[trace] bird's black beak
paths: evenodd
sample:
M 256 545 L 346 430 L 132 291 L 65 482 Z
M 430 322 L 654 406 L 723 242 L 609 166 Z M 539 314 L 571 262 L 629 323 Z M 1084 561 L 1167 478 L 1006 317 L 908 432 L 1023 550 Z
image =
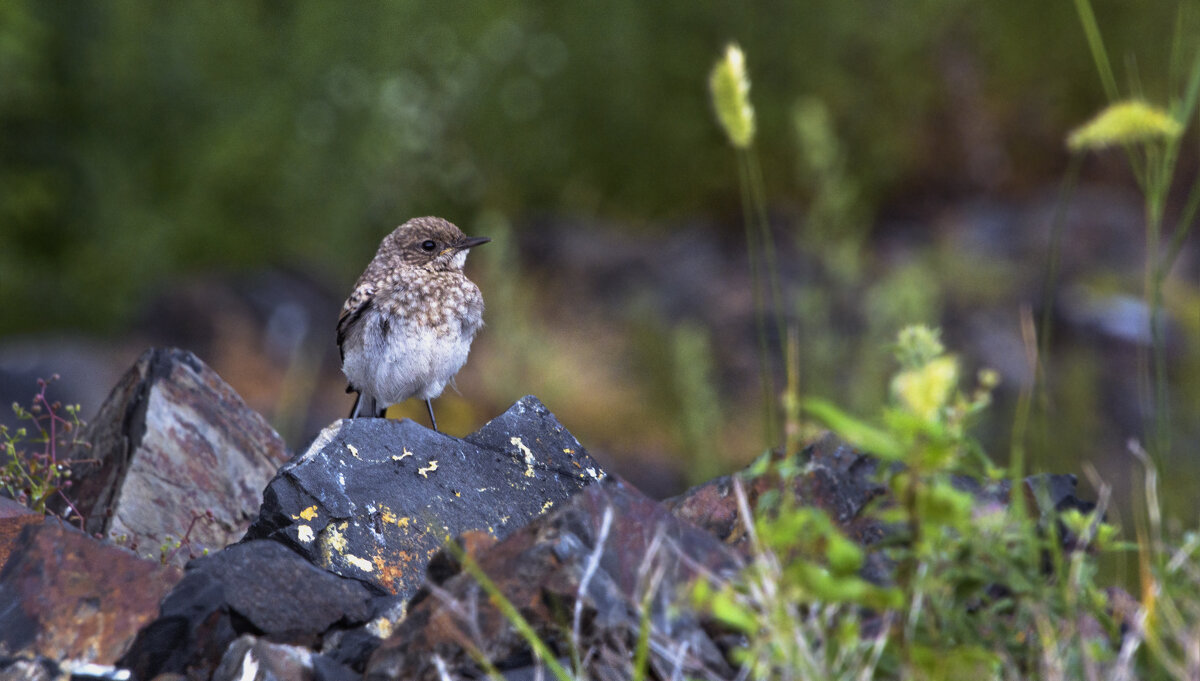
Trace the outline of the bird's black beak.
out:
M 459 241 L 455 245 L 456 249 L 463 250 L 468 249 L 491 241 L 490 237 L 470 237 Z

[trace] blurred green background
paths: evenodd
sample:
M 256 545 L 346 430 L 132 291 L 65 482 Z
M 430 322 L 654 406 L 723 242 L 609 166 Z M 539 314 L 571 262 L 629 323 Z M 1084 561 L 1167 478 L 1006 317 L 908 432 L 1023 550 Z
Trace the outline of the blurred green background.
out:
M 1005 381 L 980 432 L 998 459 L 1006 458 L 1016 396 L 1031 381 L 1019 311 L 1051 309 L 1055 339 L 1029 451 L 1035 468 L 1081 473 L 1090 465 L 1126 499 L 1135 485 L 1126 439 L 1143 437 L 1148 415 L 1135 378 L 1145 352 L 1144 323 L 1139 327 L 1143 239 L 1140 203 L 1120 153 L 1090 158 L 1067 204 L 1060 280 L 1048 296 L 1043 287 L 1047 247 L 1067 158 L 1064 136 L 1106 103 L 1073 5 L 1070 1 L 742 2 L 473 3 L 175 2 L 50 3 L 12 0 L 0 3 L 0 356 L 5 396 L 33 391 L 32 372 L 62 372 L 64 392 L 87 377 L 107 387 L 148 343 L 172 342 L 197 351 L 278 427 L 294 448 L 350 406 L 337 373 L 333 328 L 341 301 L 385 234 L 412 215 L 438 214 L 493 240 L 468 265 L 488 300 L 488 324 L 458 385 L 438 406 L 448 431 L 469 432 L 524 393 L 535 393 L 615 470 L 662 494 L 744 464 L 762 450 L 753 329 L 739 189 L 733 155 L 714 122 L 706 88 L 708 70 L 731 40 L 745 49 L 759 121 L 757 149 L 783 268 L 789 315 L 800 321 L 803 389 L 870 416 L 886 397 L 890 339 L 907 322 L 937 323 L 968 367 L 993 366 Z M 1174 446 L 1166 455 L 1171 508 L 1194 518 L 1200 469 L 1192 452 L 1200 406 L 1200 294 L 1190 249 L 1168 287 Z M 1109 1 L 1094 4 L 1120 79 L 1160 103 L 1171 93 L 1170 47 L 1180 15 L 1177 3 Z M 1196 173 L 1192 144 L 1179 172 L 1184 182 Z M 416 404 L 396 411 L 424 421 Z

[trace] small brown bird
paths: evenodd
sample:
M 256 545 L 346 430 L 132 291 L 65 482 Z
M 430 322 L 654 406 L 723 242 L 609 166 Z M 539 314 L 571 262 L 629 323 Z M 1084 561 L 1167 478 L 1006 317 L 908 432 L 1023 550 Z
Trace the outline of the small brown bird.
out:
M 473 338 L 482 325 L 483 301 L 479 288 L 464 275 L 463 269 L 469 248 L 491 241 L 485 237 L 469 238 L 454 224 L 435 216 L 410 219 L 385 237 L 344 305 L 336 330 L 343 370 L 349 382 L 348 390 L 359 393 L 349 418 L 365 415 L 382 418 L 388 406 L 415 397 L 425 400 L 434 431 L 438 430 L 431 400 L 440 395 L 466 361 Z

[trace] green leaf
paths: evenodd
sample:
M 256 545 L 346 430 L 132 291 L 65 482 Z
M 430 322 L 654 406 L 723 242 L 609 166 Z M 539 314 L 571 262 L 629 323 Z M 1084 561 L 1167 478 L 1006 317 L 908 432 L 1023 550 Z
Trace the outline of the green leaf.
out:
M 897 460 L 903 457 L 903 450 L 890 433 L 870 425 L 849 415 L 828 401 L 819 399 L 805 400 L 804 409 L 826 425 L 840 437 L 853 446 L 881 458 L 889 460 Z
M 865 559 L 863 550 L 854 542 L 847 538 L 840 535 L 834 535 L 829 538 L 827 553 L 830 568 L 835 574 L 840 575 L 856 574 L 861 567 Z
M 709 603 L 710 610 L 716 619 L 731 627 L 747 633 L 755 633 L 759 627 L 758 622 L 752 610 L 743 606 L 736 601 L 732 593 L 726 589 L 714 593 Z
M 948 679 L 976 679 L 995 678 L 1000 669 L 1000 658 L 998 654 L 978 646 L 962 645 L 947 649 L 937 649 L 920 645 L 912 645 L 910 651 L 913 662 L 923 672 L 922 676 L 927 678 Z

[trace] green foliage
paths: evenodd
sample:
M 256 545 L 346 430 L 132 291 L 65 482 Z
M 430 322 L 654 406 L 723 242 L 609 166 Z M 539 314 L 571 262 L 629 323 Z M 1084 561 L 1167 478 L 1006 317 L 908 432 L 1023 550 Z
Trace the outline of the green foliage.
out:
M 74 512 L 77 520 L 82 524 L 83 519 L 63 492 L 71 485 L 71 466 L 80 460 L 66 460 L 64 451 L 86 444 L 78 437 L 83 424 L 78 417 L 79 406 L 51 402 L 47 396 L 47 389 L 56 376 L 49 381 L 38 379 L 39 390 L 28 409 L 15 402 L 12 407 L 18 421 L 28 422 L 30 428 L 20 427 L 11 431 L 6 425 L 0 425 L 0 448 L 3 461 L 0 467 L 0 487 L 6 495 L 40 513 L 52 512 L 48 504 L 55 501 L 62 502 Z M 30 435 L 29 428 L 35 431 L 36 435 Z M 27 445 L 38 445 L 33 450 Z
M 929 153 L 930 115 L 945 101 L 944 84 L 930 74 L 949 43 L 979 44 L 998 102 L 1053 101 L 1046 120 L 1070 120 L 1094 84 L 1077 76 L 1088 63 L 1084 42 L 1063 40 L 1071 8 L 1030 0 L 972 6 L 959 0 L 927 0 L 884 9 L 827 0 L 776 7 L 729 7 L 680 0 L 549 6 L 505 1 L 471 9 L 409 2 L 369 3 L 350 13 L 321 2 L 245 3 L 94 4 L 83 8 L 14 0 L 0 8 L 0 275 L 0 332 L 75 324 L 119 329 L 150 284 L 184 269 L 320 262 L 328 277 L 350 278 L 382 234 L 407 215 L 445 212 L 462 224 L 484 209 L 519 215 L 540 212 L 632 217 L 694 213 L 699 205 L 720 208 L 735 200 L 721 164 L 724 150 L 697 83 L 716 46 L 735 38 L 755 59 L 760 136 L 784 140 L 795 124 L 795 92 L 815 96 L 838 126 L 855 191 L 868 206 L 898 181 L 943 162 Z M 1173 19 L 1168 8 L 1101 7 L 1118 49 L 1136 42 L 1154 18 Z M 795 157 L 782 145 L 764 151 L 763 162 L 775 188 L 789 187 Z M 839 190 L 827 195 L 836 206 L 852 195 Z M 1018 118 L 1005 104 L 997 116 Z
M 768 495 L 755 512 L 751 533 L 756 559 L 736 583 L 719 588 L 698 584 L 694 598 L 727 626 L 746 634 L 748 643 L 738 658 L 753 679 L 914 678 L 1085 678 L 1085 672 L 1127 670 L 1131 660 L 1118 661 L 1115 652 L 1119 642 L 1110 599 L 1096 582 L 1095 558 L 1082 550 L 1062 551 L 1057 523 L 1093 551 L 1125 551 L 1115 540 L 1115 529 L 1099 520 L 1103 510 L 1088 514 L 1044 508 L 1042 517 L 1029 517 L 1021 504 L 991 508 L 954 484 L 951 473 L 979 470 L 975 445 L 965 433 L 971 417 L 986 406 L 992 381 L 967 394 L 946 376 L 956 377 L 932 330 L 916 327 L 901 332 L 895 352 L 903 361 L 897 377 L 934 384 L 935 389 L 914 388 L 924 398 L 916 403 L 895 389 L 880 426 L 870 426 L 822 402 L 811 405 L 847 441 L 886 444 L 884 456 L 902 466 L 881 465 L 880 474 L 894 501 L 870 511 L 890 528 L 890 539 L 867 549 L 882 554 L 893 569 L 891 587 L 864 582 L 859 573 L 865 558 L 864 549 L 846 538 L 823 511 L 780 503 Z M 805 471 L 780 469 L 773 472 L 786 480 Z M 1102 632 L 1087 631 L 1084 621 L 1098 622 Z M 993 480 L 1003 472 L 987 470 Z M 1164 670 L 1152 662 L 1147 670 Z

